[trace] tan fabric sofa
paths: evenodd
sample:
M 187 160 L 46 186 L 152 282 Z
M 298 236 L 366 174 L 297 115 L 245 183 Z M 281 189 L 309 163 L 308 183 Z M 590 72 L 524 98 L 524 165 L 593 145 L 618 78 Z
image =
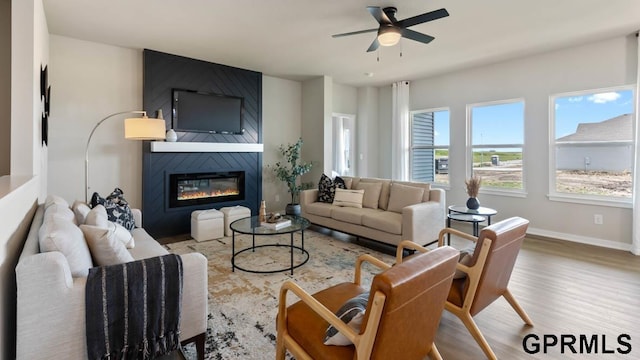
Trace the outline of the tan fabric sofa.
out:
M 87 359 L 87 342 L 85 332 L 85 292 L 86 276 L 72 276 L 72 267 L 65 255 L 58 251 L 40 252 L 39 232 L 44 220 L 44 205 L 39 205 L 31 225 L 30 231 L 16 268 L 17 296 L 17 359 Z M 183 266 L 183 293 L 181 313 L 180 338 L 181 342 L 196 341 L 197 347 L 204 347 L 207 316 L 207 260 L 200 252 L 181 255 Z M 135 260 L 168 254 L 168 252 L 141 227 L 141 212 L 133 208 L 133 213 L 137 227 L 131 231 L 135 242 L 135 247 L 128 250 Z
M 409 240 L 423 245 L 438 239 L 438 232 L 445 227 L 445 192 L 441 189 L 432 189 L 428 183 L 394 181 L 386 179 L 350 177 L 343 177 L 348 189 L 364 189 L 363 208 L 337 206 L 333 204 L 318 201 L 318 189 L 304 190 L 300 196 L 302 216 L 310 220 L 313 224 L 392 245 L 397 246 L 401 240 Z

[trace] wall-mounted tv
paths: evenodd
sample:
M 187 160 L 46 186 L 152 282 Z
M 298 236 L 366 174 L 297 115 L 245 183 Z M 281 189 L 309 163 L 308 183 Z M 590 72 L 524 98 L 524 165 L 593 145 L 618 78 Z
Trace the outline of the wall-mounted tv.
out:
M 196 132 L 205 132 L 215 134 L 241 134 L 244 132 L 243 123 L 243 107 L 244 99 L 241 97 L 179 89 L 172 89 L 172 128 L 177 131 Z

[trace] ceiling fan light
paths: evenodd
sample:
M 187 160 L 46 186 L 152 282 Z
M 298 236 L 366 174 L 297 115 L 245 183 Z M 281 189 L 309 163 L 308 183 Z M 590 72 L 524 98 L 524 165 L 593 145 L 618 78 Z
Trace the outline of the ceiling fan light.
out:
M 402 35 L 401 30 L 393 25 L 384 26 L 379 28 L 378 35 L 378 41 L 381 46 L 392 46 L 398 43 Z

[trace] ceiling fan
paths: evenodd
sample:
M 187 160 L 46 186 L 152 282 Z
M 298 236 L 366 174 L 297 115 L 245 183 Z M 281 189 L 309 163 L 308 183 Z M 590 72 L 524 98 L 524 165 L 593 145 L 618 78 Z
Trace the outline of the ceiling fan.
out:
M 378 35 L 366 52 L 375 51 L 380 46 L 391 46 L 397 44 L 401 37 L 403 37 L 426 44 L 434 40 L 434 37 L 408 29 L 408 27 L 435 20 L 449 16 L 449 13 L 444 8 L 419 15 L 402 20 L 396 20 L 395 15 L 397 8 L 391 7 L 379 8 L 381 7 L 368 6 L 367 9 L 380 25 L 376 28 L 351 32 L 332 35 L 335 38 L 377 31 Z

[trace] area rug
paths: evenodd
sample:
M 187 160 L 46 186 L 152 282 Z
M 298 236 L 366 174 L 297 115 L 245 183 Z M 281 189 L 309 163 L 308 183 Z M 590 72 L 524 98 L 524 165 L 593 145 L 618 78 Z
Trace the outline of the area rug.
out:
M 293 280 L 308 292 L 312 293 L 338 283 L 353 280 L 355 261 L 360 254 L 368 253 L 390 264 L 394 261 L 392 256 L 380 253 L 357 244 L 335 239 L 320 233 L 307 230 L 304 234 L 304 247 L 310 255 L 307 263 L 294 270 L 293 276 L 289 271 L 270 274 L 255 274 L 231 269 L 232 237 L 202 242 L 189 240 L 166 245 L 170 252 L 178 254 L 200 252 L 208 258 L 208 301 L 209 311 L 205 359 L 275 359 L 276 320 L 279 292 L 282 283 L 287 280 Z M 273 270 L 290 266 L 290 253 L 287 247 L 260 247 L 253 251 L 246 251 L 236 257 L 236 264 L 248 270 Z M 290 244 L 290 235 L 256 236 L 256 245 L 271 244 Z M 251 235 L 236 236 L 236 251 L 251 246 Z M 378 269 L 366 264 L 363 273 L 363 283 L 368 285 Z M 294 252 L 294 264 L 300 264 L 306 257 L 297 248 Z M 185 351 L 187 358 L 195 360 L 194 346 L 186 346 Z M 299 232 L 294 239 L 296 247 L 302 245 Z M 298 301 L 294 296 L 288 295 L 288 304 Z

